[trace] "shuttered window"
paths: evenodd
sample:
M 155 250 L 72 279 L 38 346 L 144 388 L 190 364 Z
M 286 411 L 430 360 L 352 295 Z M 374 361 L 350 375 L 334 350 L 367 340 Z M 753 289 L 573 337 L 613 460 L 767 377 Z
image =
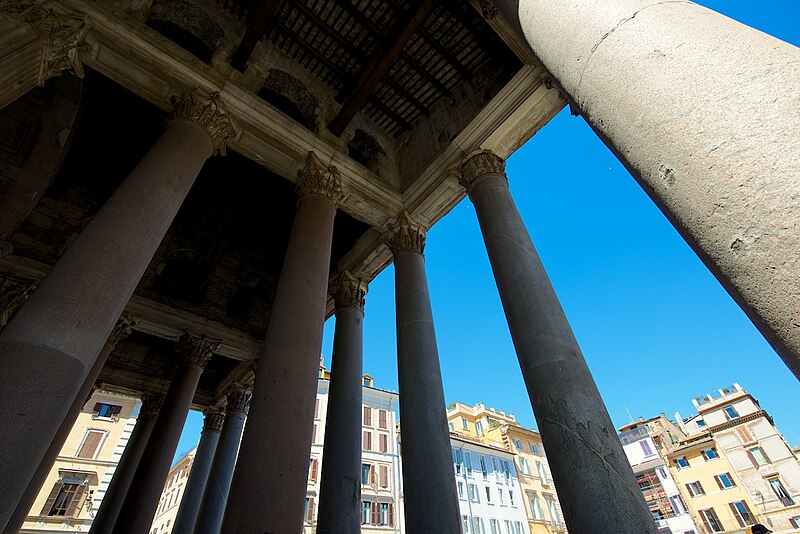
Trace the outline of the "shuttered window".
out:
M 380 452 L 384 452 L 384 453 L 388 452 L 388 435 L 384 434 L 380 434 L 379 437 L 379 446 Z
M 372 426 L 372 411 L 370 407 L 364 406 L 363 409 L 363 425 L 366 426 Z
M 703 520 L 703 522 L 708 532 L 721 532 L 724 530 L 714 509 L 712 508 L 700 510 L 700 514 Z
M 371 506 L 371 525 L 380 525 L 380 508 L 378 502 L 373 502 Z
M 363 434 L 363 442 L 362 444 L 363 450 L 370 451 L 372 450 L 372 432 L 368 431 L 364 431 Z
M 72 517 L 76 516 L 84 499 L 86 492 L 86 483 L 81 484 L 75 483 L 67 483 L 57 482 L 53 488 L 41 512 L 42 516 L 55 516 Z
M 316 397 L 315 406 L 314 418 L 317 419 L 319 418 L 319 409 L 320 399 Z
M 102 441 L 106 433 L 100 430 L 93 430 L 89 429 L 86 433 L 82 442 L 76 454 L 77 458 L 94 459 L 97 455 Z
M 305 521 L 313 521 L 314 515 L 314 511 L 315 501 L 314 497 L 307 497 L 306 500 Z
M 317 480 L 318 472 L 318 461 L 316 458 L 312 458 L 310 462 L 310 467 L 309 478 L 312 482 Z
M 742 500 L 737 502 L 729 503 L 731 509 L 738 522 L 740 527 L 744 527 L 755 524 L 754 518 L 746 503 Z
M 98 402 L 94 406 L 92 413 L 93 417 L 98 418 L 109 418 L 115 421 L 119 420 L 120 414 L 123 406 L 117 405 Z
M 388 427 L 387 419 L 387 415 L 388 415 L 386 410 L 379 410 L 379 428 L 382 429 L 386 430 Z
M 379 483 L 382 488 L 388 487 L 388 466 L 382 465 L 379 468 Z

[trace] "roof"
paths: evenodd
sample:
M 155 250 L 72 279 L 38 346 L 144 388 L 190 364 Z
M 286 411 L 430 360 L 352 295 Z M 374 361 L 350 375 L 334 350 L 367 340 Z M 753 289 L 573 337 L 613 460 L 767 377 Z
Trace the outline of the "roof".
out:
M 459 441 L 480 447 L 497 452 L 501 452 L 510 455 L 514 454 L 508 450 L 504 448 L 484 443 L 474 438 L 456 432 L 450 431 L 450 437 L 451 441 Z

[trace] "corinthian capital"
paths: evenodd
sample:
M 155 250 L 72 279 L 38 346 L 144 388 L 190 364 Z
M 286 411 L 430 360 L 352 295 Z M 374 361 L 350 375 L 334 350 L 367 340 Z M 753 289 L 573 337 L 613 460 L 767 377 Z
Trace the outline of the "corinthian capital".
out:
M 478 178 L 489 174 L 495 174 L 505 176 L 505 161 L 494 153 L 485 150 L 476 153 L 465 159 L 461 166 L 460 182 L 468 191 Z
M 331 200 L 334 205 L 338 207 L 343 197 L 340 172 L 335 166 L 329 165 L 325 165 L 314 152 L 309 152 L 304 169 L 298 172 L 297 191 L 299 198 L 309 195 L 319 195 L 324 196 Z
M 179 361 L 194 364 L 203 368 L 209 361 L 214 351 L 218 350 L 221 344 L 220 342 L 208 340 L 205 335 L 196 335 L 186 332 L 180 339 L 176 345 L 176 350 L 179 354 Z
M 402 251 L 411 251 L 419 254 L 423 254 L 426 241 L 426 231 L 422 226 L 414 221 L 408 213 L 404 211 L 400 216 L 395 225 L 390 226 L 390 234 L 387 240 L 387 244 L 394 255 Z
M 39 75 L 39 83 L 43 84 L 46 80 L 67 70 L 82 78 L 83 73 L 80 55 L 84 47 L 82 43 L 83 39 L 90 29 L 85 18 L 61 13 L 50 8 L 49 2 L 38 0 L 0 0 L 0 12 L 5 13 L 19 20 L 30 27 L 45 39 L 45 48 Z
M 225 416 L 223 411 L 216 407 L 209 407 L 204 412 L 204 421 L 202 431 L 206 431 L 210 430 L 220 432 L 224 422 Z
M 133 329 L 139 322 L 131 318 L 129 314 L 123 313 L 115 325 L 107 341 L 110 345 L 115 346 L 119 342 L 128 337 L 132 333 Z
M 240 410 L 247 413 L 249 409 L 252 396 L 252 390 L 248 385 L 237 383 L 232 384 L 227 391 L 227 402 L 226 411 Z
M 159 395 L 143 394 L 141 398 L 142 404 L 140 409 L 139 418 L 153 418 L 157 417 L 165 397 Z
M 367 285 L 365 282 L 348 271 L 341 272 L 341 274 L 333 294 L 334 303 L 337 309 L 347 307 L 354 307 L 363 311 L 365 302 L 365 296 L 367 292 Z
M 226 111 L 225 106 L 218 92 L 205 93 L 201 92 L 186 91 L 172 97 L 173 111 L 170 119 L 183 119 L 192 121 L 203 127 L 211 137 L 215 154 L 221 155 L 225 154 L 227 140 L 233 133 L 233 129 Z

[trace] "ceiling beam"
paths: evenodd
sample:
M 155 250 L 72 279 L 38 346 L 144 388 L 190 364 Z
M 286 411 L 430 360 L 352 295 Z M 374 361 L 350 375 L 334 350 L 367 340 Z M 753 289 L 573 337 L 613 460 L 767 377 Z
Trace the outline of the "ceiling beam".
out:
M 378 50 L 364 67 L 358 79 L 344 99 L 341 109 L 329 126 L 330 131 L 339 137 L 355 115 L 363 106 L 383 77 L 400 55 L 404 47 L 414 34 L 421 26 L 434 7 L 433 0 L 423 0 L 417 4 L 416 9 L 411 9 L 404 13 L 398 21 L 388 42 L 386 50 Z
M 273 15 L 278 5 L 278 0 L 261 0 L 250 18 L 244 35 L 238 47 L 231 58 L 231 65 L 238 70 L 243 72 L 252 53 L 258 41 L 262 38 Z

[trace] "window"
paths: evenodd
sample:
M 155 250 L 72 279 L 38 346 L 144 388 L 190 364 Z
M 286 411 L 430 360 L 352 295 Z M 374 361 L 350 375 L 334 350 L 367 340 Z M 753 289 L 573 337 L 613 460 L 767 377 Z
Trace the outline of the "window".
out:
M 361 525 L 365 525 L 370 523 L 371 507 L 372 503 L 368 501 L 362 501 L 362 510 Z
M 515 533 L 518 534 L 523 534 L 523 530 L 522 523 L 518 521 L 517 520 L 514 524 L 515 528 Z
M 314 497 L 307 497 L 305 505 L 305 521 L 313 521 L 314 517 Z
M 531 452 L 536 455 L 539 455 L 539 449 L 537 445 L 533 443 L 529 443 L 529 447 Z
M 541 483 L 545 485 L 549 484 L 548 478 L 547 475 L 546 470 L 542 462 L 536 461 L 536 464 L 537 470 Z
M 458 495 L 460 499 L 464 499 L 464 486 L 463 482 L 459 481 L 457 483 Z
M 484 434 L 482 424 L 481 422 L 476 422 L 475 425 L 476 429 L 476 433 L 478 437 L 482 437 Z
M 106 433 L 105 431 L 88 429 L 84 436 L 83 440 L 76 454 L 78 458 L 92 459 L 96 458 Z
M 381 488 L 387 488 L 389 484 L 388 481 L 389 478 L 388 473 L 388 466 L 384 465 L 380 465 L 378 470 L 379 474 L 378 478 L 379 480 L 379 484 Z
M 721 525 L 721 523 L 716 513 L 712 507 L 707 509 L 703 509 L 699 511 L 705 525 L 706 529 L 710 532 L 721 532 L 724 530 Z
M 371 485 L 374 481 L 374 467 L 370 464 L 362 464 L 362 485 Z
M 53 516 L 74 517 L 78 513 L 83 502 L 84 496 L 86 492 L 86 482 L 80 483 L 75 480 L 70 479 L 70 483 L 62 482 L 57 482 L 53 488 L 42 510 L 41 515 L 46 516 Z
M 363 431 L 363 442 L 362 444 L 363 450 L 367 451 L 371 451 L 372 449 L 372 432 L 370 431 Z
M 505 476 L 507 480 L 510 478 L 510 466 L 508 461 L 503 459 L 502 464 L 503 462 L 503 468 Z
M 711 448 L 702 450 L 701 453 L 706 462 L 707 461 L 713 460 L 719 458 L 719 456 L 715 448 L 713 447 Z
M 705 427 L 707 426 L 705 421 L 702 419 L 698 419 L 696 422 L 699 427 Z
M 469 424 L 467 420 L 468 419 L 462 418 L 462 425 L 463 429 L 468 430 L 469 430 Z
M 686 457 L 685 456 L 674 459 L 674 462 L 679 470 L 680 469 L 681 469 L 689 467 L 689 463 Z
M 550 513 L 551 521 L 556 524 L 561 525 L 563 522 L 559 514 L 555 499 L 549 498 L 551 499 L 547 499 L 548 508 Z
M 502 505 L 504 505 L 504 493 L 502 489 L 503 488 L 498 488 L 499 503 Z
M 680 515 L 688 513 L 688 510 L 685 503 L 680 495 L 675 495 L 668 498 L 676 515 Z
M 729 504 L 732 511 L 738 522 L 740 527 L 743 527 L 755 524 L 754 518 L 747 505 L 744 501 L 738 501 Z
M 701 484 L 699 481 L 696 481 L 685 484 L 691 496 L 694 497 L 706 494 L 705 493 Z
M 479 503 L 480 501 L 478 489 L 476 485 L 474 484 L 469 484 L 468 486 L 468 490 L 469 500 L 473 502 Z
M 487 503 L 491 503 L 491 490 L 489 486 L 485 487 L 486 501 Z
M 459 449 L 453 449 L 453 456 L 456 474 L 461 474 L 462 470 L 463 458 L 463 452 Z
M 661 466 L 656 468 L 656 472 L 657 472 L 660 479 L 663 480 L 667 480 L 669 477 L 665 468 Z
M 520 456 L 519 458 L 520 470 L 523 474 L 531 474 L 530 466 L 527 460 L 524 458 Z
M 464 452 L 464 457 L 467 475 L 470 476 L 472 475 L 472 469 L 471 456 L 469 452 Z
M 317 424 L 313 424 L 312 431 L 312 444 L 316 443 L 317 429 Z
M 319 411 L 320 399 L 318 398 L 316 398 L 315 403 L 314 419 L 319 419 Z
M 502 534 L 500 524 L 498 520 L 496 519 L 490 519 L 490 522 L 491 534 Z
M 755 441 L 753 436 L 746 426 L 742 425 L 735 428 L 734 430 L 743 445 L 749 444 Z
M 372 410 L 370 407 L 364 406 L 363 409 L 363 426 L 372 426 Z
M 450 431 L 454 431 L 454 426 L 453 422 L 449 422 L 448 425 Z
M 647 440 L 640 440 L 639 443 L 646 458 L 647 457 L 652 456 L 655 454 L 650 444 Z
M 800 516 L 795 516 L 797 517 L 792 517 L 790 520 L 791 525 L 795 528 L 800 528 Z
M 535 494 L 528 494 L 528 498 L 531 514 L 535 520 L 543 520 L 544 517 L 539 497 Z
M 106 418 L 111 419 L 115 421 L 119 420 L 120 414 L 123 406 L 103 403 L 98 402 L 94 406 L 92 413 L 93 418 Z
M 486 478 L 488 474 L 488 470 L 487 469 L 485 456 L 481 455 L 480 454 L 479 458 L 481 470 L 483 477 Z
M 515 446 L 517 449 L 518 450 L 522 450 L 522 444 L 521 440 L 517 439 L 514 439 L 513 441 Z
M 379 410 L 379 420 L 378 424 L 379 428 L 384 430 L 388 429 L 388 412 L 385 410 Z
M 482 533 L 481 526 L 481 519 L 478 517 L 473 517 L 472 520 L 472 532 L 476 534 L 480 534 Z
M 386 434 L 379 434 L 379 450 L 384 453 L 388 452 L 388 435 Z
M 731 420 L 736 418 L 740 416 L 733 406 L 727 406 L 723 409 L 727 420 Z
M 317 458 L 310 458 L 309 475 L 309 480 L 313 481 L 317 481 L 318 469 L 318 462 Z
M 770 461 L 761 447 L 755 447 L 748 450 L 747 453 L 754 467 L 762 466 L 770 463 Z
M 723 473 L 714 477 L 720 489 L 723 490 L 731 488 L 737 486 L 734 482 L 730 473 Z
M 380 515 L 379 519 L 380 521 L 379 525 L 393 526 L 393 503 L 380 503 Z
M 506 534 L 514 534 L 512 523 L 511 521 L 507 520 L 505 520 Z
M 463 531 L 464 534 L 468 534 L 469 532 L 469 517 L 465 515 L 462 515 Z
M 778 478 L 768 479 L 770 486 L 784 506 L 790 506 L 794 504 L 794 502 L 781 482 Z
M 509 489 L 509 502 L 511 506 L 514 506 L 514 494 L 513 490 Z

